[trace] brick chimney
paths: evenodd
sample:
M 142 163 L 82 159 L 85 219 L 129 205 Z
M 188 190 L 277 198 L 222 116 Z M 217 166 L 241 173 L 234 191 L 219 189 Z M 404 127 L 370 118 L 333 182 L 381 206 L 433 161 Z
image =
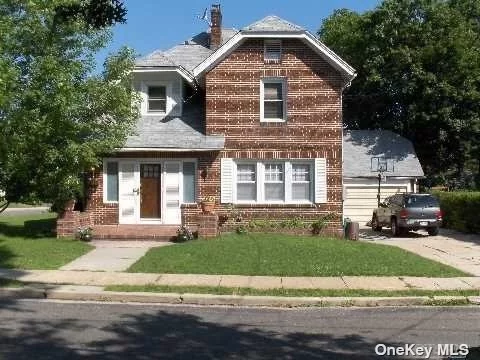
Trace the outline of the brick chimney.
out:
M 220 7 L 220 4 L 213 4 L 211 8 L 211 24 L 210 45 L 210 49 L 215 50 L 221 45 L 222 41 L 222 15 Z

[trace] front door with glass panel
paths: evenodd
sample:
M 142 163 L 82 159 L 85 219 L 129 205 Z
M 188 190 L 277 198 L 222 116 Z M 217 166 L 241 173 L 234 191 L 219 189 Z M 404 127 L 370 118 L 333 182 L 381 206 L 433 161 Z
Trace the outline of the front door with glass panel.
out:
M 178 161 L 167 161 L 154 163 L 150 163 L 138 161 L 119 161 L 119 224 L 126 224 L 156 223 L 167 224 L 181 224 L 181 214 L 180 205 L 182 201 L 182 194 L 180 191 L 183 185 L 182 168 L 182 162 Z M 190 168 L 192 175 L 194 170 Z
M 161 219 L 161 164 L 141 164 L 140 167 L 140 219 Z

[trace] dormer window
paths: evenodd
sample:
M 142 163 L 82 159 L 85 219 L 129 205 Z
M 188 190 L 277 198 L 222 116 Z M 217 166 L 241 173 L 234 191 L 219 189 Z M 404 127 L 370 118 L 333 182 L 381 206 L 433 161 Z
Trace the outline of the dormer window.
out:
M 282 44 L 281 40 L 265 40 L 264 43 L 264 59 L 265 63 L 280 63 L 281 61 L 282 49 Z
M 166 86 L 148 86 L 148 112 L 159 112 L 166 113 Z

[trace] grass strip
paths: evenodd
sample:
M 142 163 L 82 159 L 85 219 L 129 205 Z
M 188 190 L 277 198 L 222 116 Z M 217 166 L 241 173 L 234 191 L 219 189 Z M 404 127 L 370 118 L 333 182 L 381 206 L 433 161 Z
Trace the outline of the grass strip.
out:
M 186 293 L 199 294 L 230 295 L 276 296 L 295 297 L 382 297 L 415 296 L 480 296 L 480 290 L 418 290 L 414 289 L 390 291 L 385 290 L 373 290 L 351 289 L 342 290 L 338 289 L 264 289 L 242 288 L 195 286 L 139 285 L 110 285 L 105 288 L 106 291 L 125 292 L 144 292 L 167 293 L 178 293 L 182 294 Z

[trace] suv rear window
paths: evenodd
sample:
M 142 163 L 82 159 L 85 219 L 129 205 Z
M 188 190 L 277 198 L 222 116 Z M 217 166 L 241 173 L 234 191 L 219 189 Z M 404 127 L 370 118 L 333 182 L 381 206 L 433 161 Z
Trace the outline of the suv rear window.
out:
M 438 201 L 435 197 L 428 195 L 424 195 L 420 196 L 410 195 L 412 196 L 407 196 L 405 199 L 405 206 L 408 207 L 439 207 L 439 205 Z

